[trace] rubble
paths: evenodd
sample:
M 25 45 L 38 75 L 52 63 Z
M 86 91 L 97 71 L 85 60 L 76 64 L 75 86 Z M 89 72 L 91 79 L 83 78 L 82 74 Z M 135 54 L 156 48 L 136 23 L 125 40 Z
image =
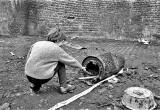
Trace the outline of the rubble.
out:
M 119 80 L 119 79 L 115 77 L 107 81 L 110 83 L 114 84 L 118 82 Z
M 12 52 L 9 53 L 13 56 L 14 56 L 16 55 Z
M 5 104 L 4 102 L 4 104 L 0 106 L 0 110 L 10 110 L 10 104 L 6 102 Z

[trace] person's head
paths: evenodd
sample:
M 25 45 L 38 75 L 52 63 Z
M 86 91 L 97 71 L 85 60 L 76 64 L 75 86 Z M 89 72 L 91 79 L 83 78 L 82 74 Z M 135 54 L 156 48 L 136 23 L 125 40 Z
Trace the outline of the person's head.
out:
M 63 34 L 59 28 L 58 29 L 56 28 L 52 28 L 49 32 L 47 36 L 47 41 L 50 41 L 56 43 L 61 42 L 66 40 L 66 36 Z

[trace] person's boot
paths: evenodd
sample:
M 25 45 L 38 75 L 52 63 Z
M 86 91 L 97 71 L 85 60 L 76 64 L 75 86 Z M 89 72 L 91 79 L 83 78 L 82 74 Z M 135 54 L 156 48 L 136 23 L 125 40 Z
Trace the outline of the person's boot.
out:
M 32 84 L 30 87 L 30 90 L 32 93 L 39 94 L 39 93 L 41 86 L 36 86 Z
M 73 85 L 67 84 L 66 87 L 61 86 L 60 88 L 60 92 L 63 94 L 65 94 L 69 92 L 70 93 L 71 93 L 77 88 Z

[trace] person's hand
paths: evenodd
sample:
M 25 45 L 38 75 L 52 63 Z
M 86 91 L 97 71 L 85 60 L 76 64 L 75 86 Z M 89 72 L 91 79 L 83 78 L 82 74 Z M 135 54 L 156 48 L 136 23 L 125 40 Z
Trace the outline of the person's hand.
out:
M 86 71 L 86 67 L 82 67 L 82 70 L 85 71 Z
M 81 69 L 83 73 L 84 72 L 86 74 L 91 75 L 91 73 L 86 70 L 86 67 L 82 67 Z

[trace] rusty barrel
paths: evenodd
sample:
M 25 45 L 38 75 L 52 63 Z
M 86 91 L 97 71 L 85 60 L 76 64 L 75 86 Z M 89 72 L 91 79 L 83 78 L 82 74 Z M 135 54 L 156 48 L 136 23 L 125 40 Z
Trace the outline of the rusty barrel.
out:
M 108 53 L 104 53 L 96 56 L 92 55 L 88 56 L 82 61 L 82 65 L 87 68 L 85 69 L 90 72 L 91 72 L 92 75 L 98 75 L 101 80 L 110 76 L 116 74 L 123 68 L 125 64 L 125 60 L 124 57 L 120 56 L 121 55 L 114 54 L 110 52 L 106 52 Z

